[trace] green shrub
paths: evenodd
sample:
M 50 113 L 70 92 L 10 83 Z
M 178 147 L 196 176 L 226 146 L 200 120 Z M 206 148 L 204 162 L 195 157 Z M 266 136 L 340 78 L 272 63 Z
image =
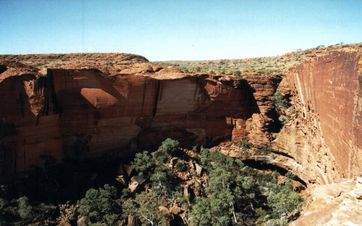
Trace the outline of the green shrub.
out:
M 302 205 L 302 200 L 299 196 L 297 192 L 293 191 L 293 188 L 290 182 L 290 180 L 287 180 L 284 186 L 280 187 L 281 186 L 274 186 L 269 193 L 267 200 L 268 204 L 273 208 L 272 217 L 273 215 L 276 219 L 282 216 L 286 216 L 291 212 L 296 211 L 300 209 Z
M 210 163 L 209 159 L 210 157 L 210 153 L 209 149 L 205 148 L 202 148 L 199 156 L 199 160 L 202 166 L 204 166 L 204 168 L 208 168 L 210 167 Z
M 175 167 L 176 171 L 183 172 L 187 170 L 187 166 L 183 163 L 181 162 L 177 162 L 175 165 Z
M 251 147 L 251 145 L 247 139 L 243 139 L 240 144 L 241 146 L 247 149 L 250 149 Z
M 233 75 L 237 77 L 241 77 L 241 73 L 240 70 L 236 70 L 238 71 L 234 71 Z
M 169 153 L 161 149 L 158 150 L 153 153 L 153 160 L 158 163 L 165 163 L 168 158 L 169 160 L 170 155 Z
M 142 151 L 144 152 L 138 153 L 135 156 L 135 157 L 132 162 L 132 168 L 139 174 L 137 175 L 147 176 L 151 169 L 154 167 L 155 163 L 153 159 L 150 154 L 146 151 Z
M 198 198 L 195 203 L 191 211 L 190 215 L 190 219 L 193 225 L 205 225 L 205 226 L 209 225 L 226 226 L 231 224 L 232 219 L 234 198 L 230 191 L 223 191 L 218 193 L 213 194 L 207 198 Z
M 131 198 L 125 201 L 122 206 L 123 213 L 123 217 L 126 218 L 130 215 L 134 216 L 140 221 L 142 225 L 166 225 L 170 221 L 170 217 L 163 215 L 159 210 L 160 205 L 161 207 L 162 199 L 156 193 L 151 190 L 148 190 L 137 194 L 135 198 Z
M 153 188 L 155 192 L 161 195 L 168 195 L 171 191 L 173 187 L 173 183 L 174 179 L 173 174 L 167 169 L 163 167 L 156 167 L 156 168 L 150 178 L 150 179 L 152 186 L 152 190 Z
M 172 138 L 166 138 L 168 139 L 164 140 L 159 148 L 160 149 L 166 152 L 171 154 L 172 152 L 176 151 L 179 145 L 179 142 L 176 140 L 170 139 Z
M 273 96 L 271 98 L 272 101 L 274 106 L 278 109 L 282 108 L 286 108 L 288 106 L 288 102 L 286 98 L 280 93 L 279 92 L 275 92 Z
M 193 207 L 190 213 L 189 218 L 191 221 L 193 226 L 194 225 L 205 226 L 210 225 L 210 223 L 212 220 L 213 216 L 212 216 L 210 204 L 208 199 L 206 198 L 198 198 L 193 206 Z
M 81 216 L 87 216 L 92 223 L 99 223 L 109 225 L 114 225 L 119 221 L 118 217 L 120 213 L 120 207 L 115 201 L 117 193 L 116 189 L 112 186 L 107 184 L 102 187 L 98 189 L 89 189 L 86 193 L 84 198 L 79 201 L 79 206 L 78 211 Z
M 158 150 L 153 153 L 153 156 L 155 160 L 161 163 L 163 163 L 178 149 L 179 143 L 177 140 L 174 140 L 170 138 L 167 138 L 167 139 L 163 141 L 161 145 L 158 149 Z
M 8 201 L 2 198 L 0 198 L 0 216 L 3 216 L 6 210 L 7 202 Z
M 23 196 L 17 199 L 18 206 L 17 211 L 17 212 L 20 217 L 20 218 L 25 219 L 31 218 L 33 209 L 29 202 L 29 199 L 25 196 Z
M 288 221 L 287 217 L 284 216 L 279 219 L 272 219 L 267 221 L 266 224 L 266 225 L 281 226 L 288 226 Z

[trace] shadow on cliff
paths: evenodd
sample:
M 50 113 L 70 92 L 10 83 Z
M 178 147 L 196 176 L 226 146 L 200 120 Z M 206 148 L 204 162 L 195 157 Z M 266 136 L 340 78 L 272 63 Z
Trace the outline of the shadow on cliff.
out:
M 296 175 L 292 174 L 291 171 L 288 170 L 280 166 L 273 164 L 268 163 L 264 161 L 257 160 L 251 159 L 246 159 L 248 160 L 243 160 L 243 163 L 247 166 L 251 167 L 252 168 L 261 170 L 266 171 L 278 172 L 280 175 L 287 176 L 288 174 L 291 175 L 293 180 L 297 181 L 301 184 L 306 188 L 307 187 L 307 183 L 302 179 Z
M 19 121 L 24 121 L 28 119 L 36 124 L 38 116 L 31 111 L 32 109 L 27 92 L 25 82 L 30 82 L 35 80 L 35 75 L 29 74 L 25 74 L 20 76 L 7 78 L 0 82 L 0 102 L 0 106 L 7 106 L 5 107 L 0 107 L 0 118 L 2 122 L 6 122 L 6 128 L 7 130 L 10 124 L 12 128 L 12 133 L 3 134 L 4 131 L 1 132 L 2 134 L 0 138 L 0 175 L 7 176 L 15 174 L 17 165 L 16 161 L 17 155 L 16 151 L 18 140 L 23 141 L 17 137 L 19 134 L 17 126 L 14 122 Z M 4 125 L 3 123 L 2 129 L 4 129 Z
M 6 190 L 6 196 L 9 198 L 19 197 L 24 195 L 28 197 L 36 203 L 41 203 L 41 202 L 57 204 L 66 202 L 67 201 L 75 201 L 82 197 L 89 188 L 99 187 L 105 184 L 110 184 L 116 186 L 120 186 L 115 179 L 120 165 L 124 160 L 118 158 L 102 157 L 95 159 L 90 159 L 79 161 L 66 161 L 61 164 L 54 164 L 54 160 L 45 157 L 42 165 L 36 167 L 32 167 L 29 171 L 23 174 L 19 174 L 15 177 L 10 178 L 2 183 L 7 184 L 1 188 Z M 0 192 L 0 196 L 4 194 Z
M 255 89 L 252 87 L 250 85 L 247 80 L 243 79 L 242 80 L 238 80 L 240 81 L 238 85 L 239 88 L 243 90 L 245 90 L 246 94 L 247 94 L 245 98 L 246 104 L 248 106 L 248 110 L 242 117 L 246 119 L 250 118 L 254 113 L 260 113 L 260 110 L 255 97 L 254 95 Z

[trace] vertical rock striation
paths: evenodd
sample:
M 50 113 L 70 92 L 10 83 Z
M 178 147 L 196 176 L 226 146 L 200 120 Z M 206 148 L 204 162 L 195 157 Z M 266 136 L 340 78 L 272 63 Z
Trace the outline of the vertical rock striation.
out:
M 16 132 L 5 137 L 1 137 L 1 151 L 3 158 L 0 166 L 2 175 L 27 170 L 32 166 L 41 164 L 45 159 L 52 158 L 60 162 L 64 158 L 83 154 L 88 157 L 111 153 L 127 156 L 133 147 L 148 148 L 157 145 L 168 136 L 180 141 L 182 145 L 189 147 L 198 144 L 215 144 L 226 139 L 243 137 L 247 134 L 245 123 L 253 113 L 259 113 L 259 104 L 254 97 L 254 90 L 246 80 L 227 77 L 203 75 L 187 75 L 171 69 L 162 69 L 148 65 L 126 68 L 123 72 L 110 75 L 97 69 L 58 68 L 39 71 L 24 66 L 8 65 L 9 69 L 1 74 L 0 93 L 3 97 L 0 101 L 1 106 L 0 113 L 1 119 L 12 124 Z
M 283 128 L 278 137 L 274 142 L 274 147 L 292 156 L 308 171 L 310 182 L 326 183 L 331 182 L 338 178 L 355 176 L 362 171 L 362 104 L 361 97 L 362 75 L 361 52 L 360 48 L 349 51 L 332 51 L 308 60 L 290 71 L 289 75 L 283 80 L 279 88 L 280 92 L 292 96 L 293 113 L 289 116 L 293 119 Z

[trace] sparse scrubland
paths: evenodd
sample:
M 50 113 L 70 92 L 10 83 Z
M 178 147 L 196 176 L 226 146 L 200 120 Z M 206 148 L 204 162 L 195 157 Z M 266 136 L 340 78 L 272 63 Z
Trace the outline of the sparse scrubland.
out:
M 245 59 L 225 59 L 215 60 L 193 61 L 161 61 L 156 63 L 165 66 L 172 66 L 177 68 L 186 73 L 204 73 L 218 75 L 231 75 L 241 77 L 246 75 L 255 74 L 263 76 L 278 75 L 282 75 L 286 73 L 289 68 L 301 62 L 305 59 L 329 50 L 339 48 L 346 48 L 350 45 L 345 45 L 341 43 L 329 46 L 325 46 L 321 45 L 314 48 L 304 50 L 300 49 L 280 56 L 251 58 Z

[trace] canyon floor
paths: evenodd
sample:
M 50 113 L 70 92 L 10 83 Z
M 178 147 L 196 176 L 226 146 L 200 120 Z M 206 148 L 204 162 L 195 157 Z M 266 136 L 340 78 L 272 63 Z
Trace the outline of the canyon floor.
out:
M 150 62 L 144 57 L 132 54 L 106 53 L 0 55 L 0 173 L 2 186 L 0 192 L 0 224 L 41 225 L 283 225 L 362 225 L 362 44 L 337 45 L 295 51 L 281 56 L 235 60 Z

